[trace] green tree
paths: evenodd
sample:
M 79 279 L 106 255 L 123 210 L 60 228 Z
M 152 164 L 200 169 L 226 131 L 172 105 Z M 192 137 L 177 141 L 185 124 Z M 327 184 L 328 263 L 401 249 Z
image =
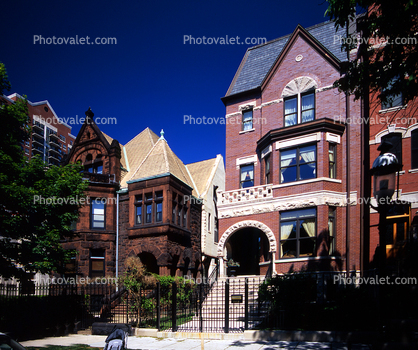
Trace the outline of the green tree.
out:
M 4 277 L 21 277 L 27 272 L 37 272 L 48 273 L 52 271 L 63 272 L 64 265 L 75 252 L 63 249 L 61 242 L 73 235 L 71 224 L 78 219 L 79 209 L 85 201 L 85 192 L 87 185 L 82 178 L 80 165 L 70 164 L 62 167 L 45 164 L 40 158 L 34 157 L 29 161 L 23 156 L 22 145 L 30 136 L 30 130 L 27 106 L 27 100 L 24 98 L 12 103 L 3 97 L 4 93 L 10 90 L 10 86 L 4 64 L 0 63 L 0 116 L 2 123 L 0 130 L 0 274 Z
M 347 23 L 357 21 L 358 26 L 357 31 L 348 30 L 345 37 L 341 39 L 342 49 L 348 52 L 359 44 L 359 50 L 356 57 L 351 57 L 350 62 L 343 65 L 343 76 L 335 83 L 341 90 L 355 95 L 357 99 L 369 92 L 376 93 L 381 102 L 390 102 L 393 97 L 402 93 L 405 103 L 412 100 L 418 93 L 418 81 L 417 77 L 418 71 L 418 2 L 411 0 L 402 0 L 398 1 L 386 0 L 375 1 L 367 0 L 327 0 L 329 5 L 327 13 L 330 18 L 335 21 L 336 28 L 347 27 Z M 363 13 L 357 17 L 356 10 Z M 359 31 L 361 34 L 360 41 L 357 36 Z

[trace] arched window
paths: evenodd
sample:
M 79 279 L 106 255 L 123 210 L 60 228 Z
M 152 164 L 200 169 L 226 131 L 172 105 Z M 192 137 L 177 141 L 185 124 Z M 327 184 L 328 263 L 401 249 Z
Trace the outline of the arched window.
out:
M 284 126 L 290 126 L 311 121 L 315 119 L 315 90 L 317 86 L 316 82 L 312 79 L 306 76 L 302 76 L 295 79 L 288 83 L 284 89 L 282 95 L 284 102 Z

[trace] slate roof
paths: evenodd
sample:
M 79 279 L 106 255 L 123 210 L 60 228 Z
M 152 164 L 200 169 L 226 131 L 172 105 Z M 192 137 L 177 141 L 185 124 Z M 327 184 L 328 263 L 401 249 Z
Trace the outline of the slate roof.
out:
M 285 46 L 291 35 L 290 34 L 269 42 L 248 49 L 226 95 L 227 96 L 233 95 L 259 87 Z M 334 40 L 334 35 L 344 36 L 345 28 L 340 28 L 336 33 L 334 22 L 328 21 L 305 29 L 334 56 L 340 61 L 346 61 L 346 52 L 341 51 L 341 46 L 338 40 Z

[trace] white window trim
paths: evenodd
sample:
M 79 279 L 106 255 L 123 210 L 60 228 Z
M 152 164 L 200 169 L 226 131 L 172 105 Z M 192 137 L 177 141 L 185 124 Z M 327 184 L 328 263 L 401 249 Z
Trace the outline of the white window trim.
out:
M 266 156 L 272 152 L 272 145 L 267 146 L 265 149 L 263 149 L 261 153 L 261 157 L 262 159 L 266 157 Z
M 281 149 L 300 145 L 302 144 L 314 142 L 321 141 L 321 132 L 317 132 L 317 133 L 310 134 L 302 136 L 292 138 L 284 140 L 285 141 L 277 141 L 276 144 L 276 150 L 280 150 Z
M 241 112 L 245 110 L 252 109 L 254 109 L 256 106 L 256 101 L 251 101 L 253 102 L 248 102 L 242 105 L 239 105 L 239 111 Z
M 249 156 L 238 158 L 236 159 L 236 163 L 237 169 L 239 169 L 241 165 L 254 164 L 255 167 L 257 164 L 257 154 Z
M 341 142 L 341 136 L 339 135 L 327 132 L 326 135 L 326 141 L 333 143 L 340 144 Z
M 255 131 L 255 128 L 251 128 L 253 129 L 243 130 L 238 133 L 240 134 L 244 134 Z

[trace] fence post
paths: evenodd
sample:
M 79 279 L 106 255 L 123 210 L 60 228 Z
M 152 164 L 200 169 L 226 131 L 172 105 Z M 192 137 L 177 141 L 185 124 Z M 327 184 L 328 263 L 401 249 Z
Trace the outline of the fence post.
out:
M 248 298 L 249 293 L 248 292 L 248 278 L 245 278 L 245 330 L 248 330 L 249 315 L 249 311 L 248 309 L 249 305 Z
M 201 334 L 203 331 L 203 318 L 202 314 L 203 296 L 203 281 L 199 286 L 200 293 L 199 298 L 199 327 Z
M 225 333 L 229 333 L 229 279 L 226 279 L 225 284 Z
M 173 282 L 172 285 L 172 332 L 176 332 L 177 330 L 176 320 L 177 316 L 176 314 L 177 308 L 177 286 L 176 282 Z
M 160 299 L 160 293 L 161 295 L 160 288 L 160 282 L 157 282 L 157 297 L 156 295 L 157 301 L 157 306 L 156 304 L 157 312 L 157 328 L 159 332 L 161 330 L 160 321 L 161 312 Z

